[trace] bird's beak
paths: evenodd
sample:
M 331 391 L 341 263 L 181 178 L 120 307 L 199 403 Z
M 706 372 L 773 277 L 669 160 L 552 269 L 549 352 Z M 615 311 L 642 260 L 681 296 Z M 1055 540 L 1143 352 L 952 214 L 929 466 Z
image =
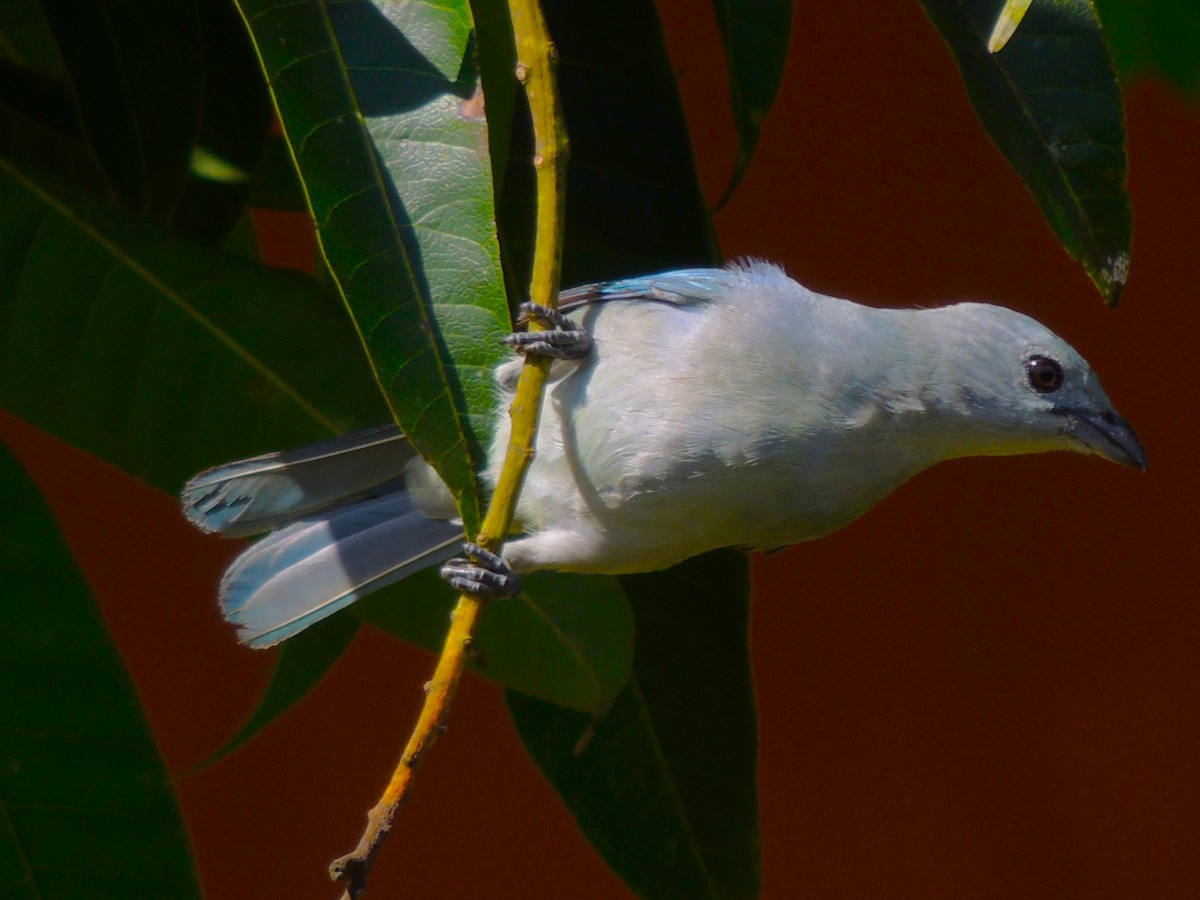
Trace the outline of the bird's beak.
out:
M 1069 423 L 1067 433 L 1085 445 L 1093 452 L 1113 462 L 1138 468 L 1143 471 L 1147 471 L 1147 458 L 1144 448 L 1130 425 L 1112 410 L 1100 413 L 1078 410 L 1067 410 L 1066 415 Z

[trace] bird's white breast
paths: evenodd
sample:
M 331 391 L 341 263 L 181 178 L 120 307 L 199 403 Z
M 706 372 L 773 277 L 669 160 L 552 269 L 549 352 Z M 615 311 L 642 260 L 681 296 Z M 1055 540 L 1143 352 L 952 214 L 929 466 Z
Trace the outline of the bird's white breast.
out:
M 857 319 L 863 307 L 809 293 L 789 282 L 790 291 L 764 291 L 686 306 L 659 302 L 597 304 L 576 316 L 595 336 L 595 354 L 549 388 L 534 458 L 517 514 L 527 531 L 566 529 L 591 548 L 566 567 L 584 571 L 623 572 L 659 568 L 719 546 L 776 547 L 819 536 L 845 525 L 922 466 L 892 445 L 898 414 L 877 391 L 879 359 L 872 329 Z M 507 442 L 506 420 L 499 422 L 496 448 Z

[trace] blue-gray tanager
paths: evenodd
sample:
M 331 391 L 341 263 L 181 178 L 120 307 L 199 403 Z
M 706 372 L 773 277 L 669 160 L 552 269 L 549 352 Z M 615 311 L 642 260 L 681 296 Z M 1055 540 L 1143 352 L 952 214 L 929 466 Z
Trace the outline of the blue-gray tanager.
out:
M 627 573 L 661 569 L 718 546 L 768 550 L 819 537 L 849 524 L 921 469 L 954 457 L 1076 450 L 1145 469 L 1146 456 L 1132 429 L 1115 411 L 1092 370 L 1073 348 L 1033 319 L 1005 308 L 973 302 L 928 309 L 878 309 L 808 291 L 771 265 L 754 263 L 719 269 L 693 269 L 587 286 L 562 293 L 563 330 L 514 336 L 516 349 L 561 356 L 552 367 L 536 448 L 517 510 L 518 535 L 504 546 L 502 559 L 474 553 L 443 570 L 453 584 L 510 593 L 519 585 L 518 573 L 545 568 L 588 573 Z M 222 608 L 248 645 L 271 646 L 370 592 L 457 554 L 464 536 L 449 491 L 391 425 L 295 451 L 271 454 L 213 469 L 190 480 L 183 493 L 184 512 L 201 528 L 234 537 L 275 529 L 235 559 L 220 585 Z M 499 403 L 484 484 L 495 485 L 508 439 L 508 407 L 522 360 L 516 358 L 498 367 Z

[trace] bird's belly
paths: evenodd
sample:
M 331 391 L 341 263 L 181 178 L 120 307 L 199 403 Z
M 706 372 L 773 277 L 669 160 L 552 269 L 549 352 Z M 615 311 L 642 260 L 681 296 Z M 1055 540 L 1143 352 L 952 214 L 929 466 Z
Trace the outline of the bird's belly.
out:
M 567 570 L 618 573 L 663 568 L 710 549 L 727 546 L 769 549 L 818 537 L 848 524 L 909 475 L 893 461 L 876 459 L 881 442 L 873 431 L 886 424 L 886 418 L 867 416 L 858 424 L 828 414 L 820 373 L 758 371 L 753 365 L 734 364 L 718 339 L 739 325 L 715 307 L 703 318 L 668 305 L 646 304 L 598 311 L 592 323 L 597 344 L 592 357 L 548 389 L 533 460 L 517 513 L 526 534 L 546 533 L 545 548 L 560 535 L 562 552 L 543 553 L 536 564 Z M 809 399 L 781 407 L 768 387 L 785 381 L 792 396 Z M 498 422 L 492 466 L 507 440 L 507 421 Z M 633 326 L 646 340 L 633 343 L 622 337 Z M 671 353 L 652 352 L 659 339 L 672 347 Z
M 839 529 L 863 513 L 899 483 L 883 484 L 845 479 L 832 469 L 817 467 L 802 473 L 791 461 L 760 459 L 739 463 L 722 460 L 713 455 L 691 456 L 628 454 L 619 466 L 593 468 L 566 455 L 537 457 L 522 497 L 519 516 L 527 532 L 559 530 L 575 534 L 588 552 L 573 553 L 570 561 L 555 566 L 564 570 L 615 574 L 662 569 L 711 549 L 734 546 L 751 549 L 771 549 L 817 538 Z

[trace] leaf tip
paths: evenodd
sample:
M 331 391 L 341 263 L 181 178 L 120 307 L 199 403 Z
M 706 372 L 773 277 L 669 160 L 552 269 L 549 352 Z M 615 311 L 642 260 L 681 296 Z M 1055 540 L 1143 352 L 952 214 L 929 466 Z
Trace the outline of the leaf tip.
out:
M 1001 18 L 997 22 L 987 42 L 986 48 L 989 54 L 996 54 L 1005 47 L 1015 30 L 1015 23 L 1005 18 Z
M 1017 28 L 1031 4 L 1031 0 L 1008 0 L 998 15 L 986 45 L 989 54 L 996 54 L 1005 47 Z
M 1130 258 L 1128 252 L 1118 252 L 1106 258 L 1102 267 L 1092 276 L 1094 280 L 1104 297 L 1106 305 L 1110 308 L 1116 308 L 1119 304 L 1128 276 Z

